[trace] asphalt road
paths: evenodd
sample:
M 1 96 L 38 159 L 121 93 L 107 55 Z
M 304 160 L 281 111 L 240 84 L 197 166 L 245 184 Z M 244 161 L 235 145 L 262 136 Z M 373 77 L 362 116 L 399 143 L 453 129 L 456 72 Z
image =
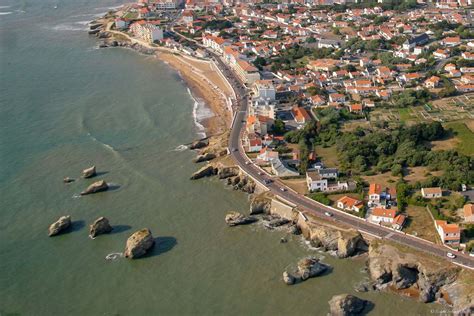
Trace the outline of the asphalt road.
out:
M 299 210 L 303 211 L 322 219 L 331 222 L 341 223 L 365 233 L 381 239 L 389 240 L 445 259 L 457 264 L 464 265 L 474 270 L 474 258 L 460 252 L 453 251 L 441 245 L 437 245 L 431 242 L 420 239 L 367 221 L 363 219 L 352 216 L 342 211 L 335 210 L 325 205 L 310 199 L 293 191 L 277 180 L 270 183 L 265 186 L 275 195 L 297 206 Z M 218 55 L 200 44 L 197 44 L 203 48 L 206 49 L 229 82 L 234 90 L 237 97 L 237 102 L 234 107 L 236 114 L 235 121 L 231 131 L 229 142 L 229 147 L 233 158 L 240 167 L 244 171 L 253 178 L 263 184 L 265 180 L 274 180 L 249 160 L 241 146 L 241 138 L 248 106 L 247 89 L 229 67 L 222 61 Z M 446 257 L 447 251 L 456 254 L 456 259 L 450 259 Z M 324 215 L 329 212 L 332 216 Z

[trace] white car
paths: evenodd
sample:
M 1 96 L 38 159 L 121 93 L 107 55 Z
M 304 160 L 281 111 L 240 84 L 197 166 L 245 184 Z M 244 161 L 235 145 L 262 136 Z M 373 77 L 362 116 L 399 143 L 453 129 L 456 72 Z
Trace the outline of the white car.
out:
M 447 257 L 452 259 L 456 258 L 456 255 L 450 252 L 449 251 L 446 255 Z
M 248 161 L 246 161 L 245 164 L 248 165 L 251 163 Z
M 329 217 L 332 217 L 334 215 L 332 213 L 326 212 L 324 214 Z
M 471 253 L 470 251 L 469 256 L 474 257 L 474 251 L 472 252 Z
M 287 191 L 286 190 L 286 188 L 282 187 L 279 189 L 283 192 Z

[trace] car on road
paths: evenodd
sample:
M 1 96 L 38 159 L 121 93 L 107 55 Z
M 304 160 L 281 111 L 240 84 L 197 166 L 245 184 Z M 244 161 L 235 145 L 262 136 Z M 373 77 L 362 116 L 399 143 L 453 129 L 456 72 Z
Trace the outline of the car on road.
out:
M 233 153 L 234 152 L 237 152 L 239 150 L 236 148 L 232 148 Z
M 263 180 L 266 185 L 270 184 L 270 183 L 273 181 L 269 179 L 265 179 Z
M 287 191 L 286 190 L 286 188 L 282 187 L 280 187 L 280 190 L 283 192 Z
M 332 217 L 333 215 L 333 214 L 329 212 L 326 212 L 323 214 L 329 217 Z
M 251 163 L 248 161 L 246 161 L 245 164 L 248 165 Z
M 263 175 L 263 172 L 259 171 L 258 174 L 259 175 Z
M 450 252 L 449 251 L 446 255 L 447 257 L 452 259 L 456 258 L 456 255 Z
M 469 256 L 474 257 L 474 251 L 473 251 L 469 253 Z

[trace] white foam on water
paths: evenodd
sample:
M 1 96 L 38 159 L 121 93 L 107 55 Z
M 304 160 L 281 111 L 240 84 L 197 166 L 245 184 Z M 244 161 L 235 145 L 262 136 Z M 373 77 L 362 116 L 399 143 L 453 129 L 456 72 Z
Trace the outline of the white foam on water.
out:
M 101 144 L 105 147 L 109 149 L 114 152 L 118 152 L 110 145 L 100 141 L 89 133 L 86 134 L 92 139 L 92 140 Z
M 107 260 L 115 260 L 123 257 L 123 253 L 118 252 L 116 253 L 112 253 L 108 254 L 105 258 Z
M 184 151 L 188 149 L 188 146 L 184 145 L 180 145 L 178 146 L 174 149 L 171 151 L 175 151 L 180 152 Z
M 86 24 L 82 24 L 83 22 L 84 21 L 80 21 L 78 22 L 64 23 L 51 27 L 52 30 L 57 31 L 79 31 L 84 32 L 82 31 L 87 31 L 88 29 Z
M 203 138 L 207 136 L 205 132 L 205 127 L 200 123 L 204 120 L 214 116 L 213 112 L 208 108 L 203 100 L 195 98 L 189 88 L 187 88 L 188 93 L 193 101 L 194 101 L 193 108 L 193 116 L 194 122 L 199 131 L 197 134 Z
M 75 194 L 71 197 L 74 199 L 76 199 L 81 197 L 81 195 L 76 193 L 77 194 Z
M 0 9 L 7 9 L 11 7 L 12 6 L 0 6 Z
M 14 12 L 9 12 L 11 11 L 7 12 L 0 12 L 0 16 L 5 15 L 9 15 L 13 13 Z

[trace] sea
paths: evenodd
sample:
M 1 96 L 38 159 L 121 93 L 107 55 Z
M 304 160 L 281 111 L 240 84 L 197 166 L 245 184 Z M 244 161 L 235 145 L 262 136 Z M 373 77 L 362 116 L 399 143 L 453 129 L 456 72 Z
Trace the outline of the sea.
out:
M 228 188 L 217 179 L 189 180 L 191 173 L 200 167 L 190 161 L 196 155 L 182 146 L 203 135 L 203 128 L 196 123 L 196 103 L 178 73 L 160 60 L 121 48 L 98 49 L 97 39 L 87 35 L 87 23 L 124 2 L 115 0 L 0 0 L 0 315 L 326 315 L 329 310 L 328 300 L 335 294 L 351 293 L 375 303 L 368 315 L 428 315 L 439 308 L 436 304 L 427 305 L 389 293 L 355 293 L 354 286 L 368 278 L 363 259 L 337 259 L 329 254 L 311 248 L 298 236 L 288 236 L 284 230 L 267 230 L 260 224 L 230 228 L 225 225 L 224 216 L 231 210 L 248 212 L 248 195 Z M 293 268 L 298 260 L 310 255 L 319 257 L 333 268 L 330 273 L 291 287 L 282 282 L 282 271 Z M 131 260 L 120 257 L 127 239 L 134 231 L 149 227 L 157 241 L 153 251 L 143 259 Z M 70 233 L 48 238 L 48 226 L 61 215 L 71 215 L 73 222 Z M 107 217 L 114 228 L 111 234 L 99 236 L 93 240 L 88 237 L 89 224 L 101 216 Z M 112 188 L 107 192 L 81 197 L 77 194 L 98 178 L 106 180 Z M 80 179 L 81 170 L 92 165 L 97 166 L 98 176 L 93 179 Z M 62 183 L 64 176 L 77 179 L 69 184 Z M 289 243 L 280 243 L 281 237 L 288 237 Z

